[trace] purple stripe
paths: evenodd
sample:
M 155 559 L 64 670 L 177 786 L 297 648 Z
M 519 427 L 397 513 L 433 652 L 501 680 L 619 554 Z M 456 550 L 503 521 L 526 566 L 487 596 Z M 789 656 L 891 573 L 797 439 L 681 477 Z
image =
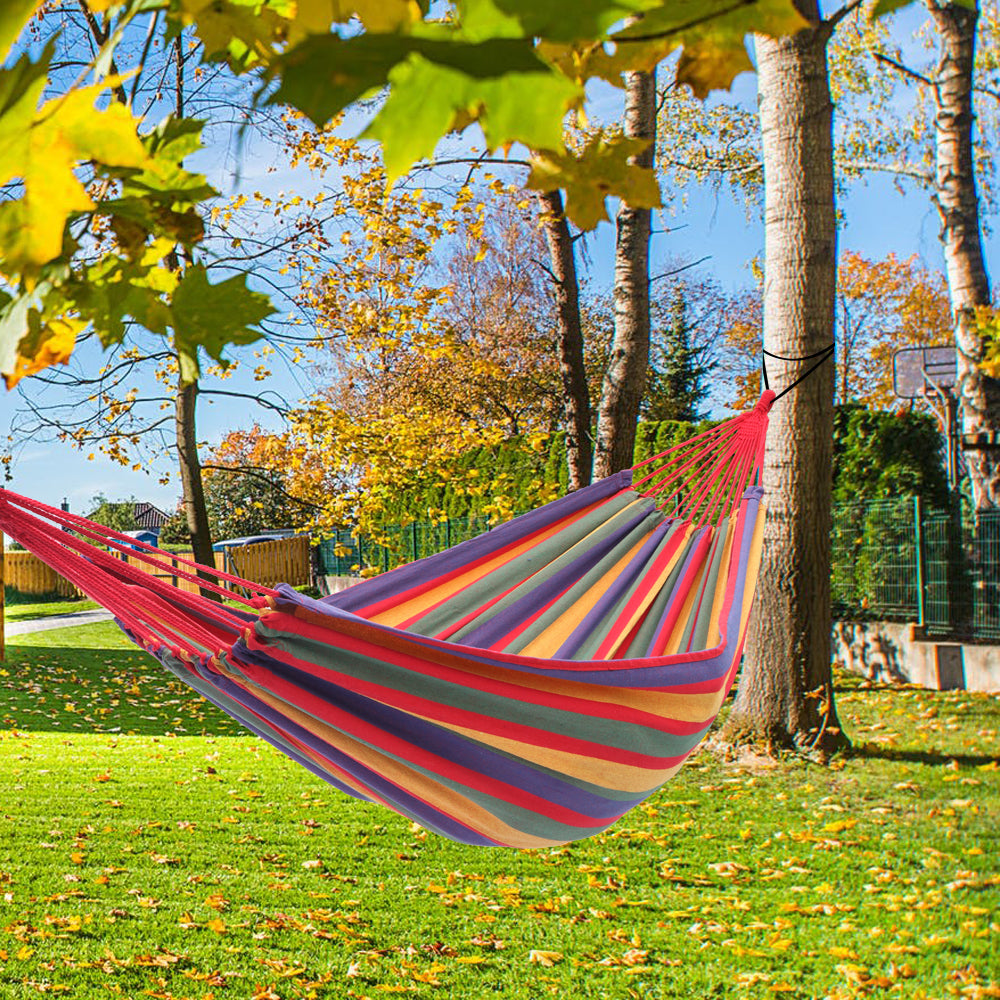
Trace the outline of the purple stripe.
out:
M 436 723 L 418 718 L 409 713 L 356 693 L 341 685 L 321 679 L 270 656 L 265 651 L 249 650 L 242 641 L 234 646 L 233 655 L 237 661 L 248 661 L 273 672 L 284 680 L 357 718 L 413 745 L 478 773 L 595 819 L 613 819 L 645 798 L 649 790 L 629 800 L 611 799 L 562 781 L 556 775 L 539 770 L 527 763 L 493 751 L 477 741 L 472 741 Z M 574 712 L 568 714 L 567 733 L 585 738 L 585 734 L 572 732 L 574 725 L 582 729 L 586 727 L 586 718 Z M 623 722 L 623 729 L 648 730 L 647 740 L 655 740 L 655 729 Z M 454 778 L 439 776 L 439 780 L 453 784 L 461 784 Z M 410 763 L 398 753 L 379 748 L 384 752 Z M 533 811 L 512 801 L 511 808 L 522 808 L 530 815 Z M 666 756 L 678 756 L 677 750 L 672 749 Z M 480 794 L 496 796 L 494 792 L 484 791 Z M 654 754 L 651 746 L 642 752 Z M 426 765 L 412 765 L 427 771 Z
M 653 515 L 651 511 L 644 510 L 630 518 L 615 532 L 600 542 L 591 546 L 575 559 L 540 583 L 523 596 L 492 616 L 488 621 L 458 638 L 459 644 L 483 648 L 488 648 L 496 644 L 525 621 L 580 580 L 583 576 L 597 565 L 632 532 Z
M 570 659 L 594 630 L 645 570 L 670 528 L 672 522 L 667 522 L 656 527 L 651 536 L 619 576 L 601 597 L 555 654 L 554 659 Z
M 393 596 L 426 581 L 429 577 L 442 576 L 521 539 L 531 533 L 579 511 L 592 504 L 615 495 L 630 485 L 632 476 L 631 470 L 625 470 L 518 517 L 476 537 L 444 551 L 367 580 L 329 597 L 322 599 L 322 603 L 349 611 L 364 607 Z

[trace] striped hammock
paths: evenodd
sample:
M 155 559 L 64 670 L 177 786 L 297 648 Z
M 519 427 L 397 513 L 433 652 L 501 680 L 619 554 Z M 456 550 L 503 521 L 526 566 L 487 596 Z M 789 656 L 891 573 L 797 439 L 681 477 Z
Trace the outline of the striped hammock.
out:
M 196 691 L 324 780 L 352 796 L 382 803 L 450 839 L 469 844 L 538 848 L 580 839 L 607 828 L 671 777 L 706 733 L 737 673 L 759 565 L 763 517 L 760 477 L 768 410 L 775 394 L 767 391 L 753 409 L 639 465 L 544 506 L 448 550 L 380 575 L 320 601 L 305 597 L 285 584 L 272 589 L 181 560 L 83 518 L 0 490 L 0 528 L 113 613 L 124 632 Z M 179 590 L 170 579 L 199 584 L 202 593 Z

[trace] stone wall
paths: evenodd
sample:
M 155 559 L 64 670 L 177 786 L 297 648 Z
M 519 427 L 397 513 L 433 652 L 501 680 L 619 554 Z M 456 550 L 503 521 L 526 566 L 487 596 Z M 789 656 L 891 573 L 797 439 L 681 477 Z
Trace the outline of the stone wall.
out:
M 883 683 L 910 683 L 936 690 L 960 689 L 987 692 L 1000 692 L 1000 645 L 963 643 L 915 639 L 913 625 L 887 622 L 835 622 L 833 637 L 833 659 L 843 668 Z

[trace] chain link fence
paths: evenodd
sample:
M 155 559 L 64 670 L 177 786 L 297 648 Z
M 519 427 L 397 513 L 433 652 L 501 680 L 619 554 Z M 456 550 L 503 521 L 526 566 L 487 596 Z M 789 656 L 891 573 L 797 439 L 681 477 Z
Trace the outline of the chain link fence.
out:
M 833 510 L 831 583 L 834 617 L 840 620 L 915 622 L 931 637 L 951 637 L 1000 642 L 1000 511 L 963 517 L 957 503 L 951 511 L 925 507 L 919 497 L 835 504 Z M 320 574 L 340 577 L 368 575 L 434 554 L 490 529 L 487 517 L 478 516 L 389 526 L 378 539 L 355 538 L 349 530 L 341 530 L 318 545 L 317 562 Z

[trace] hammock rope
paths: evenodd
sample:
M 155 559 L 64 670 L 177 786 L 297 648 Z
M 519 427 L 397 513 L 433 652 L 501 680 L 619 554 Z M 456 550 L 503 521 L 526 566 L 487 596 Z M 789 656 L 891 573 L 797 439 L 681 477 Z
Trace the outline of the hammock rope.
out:
M 736 677 L 759 565 L 763 520 L 761 477 L 768 413 L 776 393 L 767 389 L 752 409 L 621 472 L 450 549 L 368 579 L 322 601 L 305 597 L 283 583 L 271 589 L 158 549 L 69 513 L 7 491 L 0 492 L 0 528 L 113 613 L 125 633 L 191 687 L 312 772 L 351 795 L 383 804 L 450 838 L 472 844 L 537 847 L 567 842 L 605 829 L 669 778 L 705 734 Z

